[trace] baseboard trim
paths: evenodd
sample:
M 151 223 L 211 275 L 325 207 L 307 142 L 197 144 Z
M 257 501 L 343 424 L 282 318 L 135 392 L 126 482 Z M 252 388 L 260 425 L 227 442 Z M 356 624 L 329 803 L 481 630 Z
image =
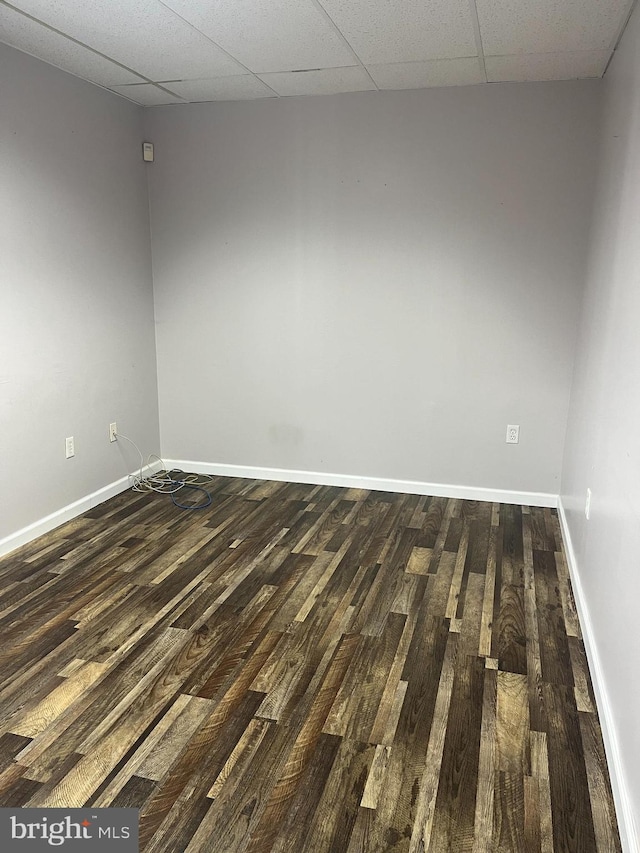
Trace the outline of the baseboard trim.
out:
M 482 501 L 489 501 L 532 506 L 557 507 L 557 495 L 549 493 L 525 492 L 408 480 L 401 480 L 332 473 L 202 462 L 190 460 L 164 460 L 168 467 L 204 474 L 262 480 L 270 480 L 385 491 Z
M 561 497 L 558 498 L 558 512 L 576 606 L 580 623 L 596 701 L 607 759 L 623 850 L 627 853 L 640 853 L 633 811 L 625 779 L 620 750 L 607 691 L 588 606 L 581 582 L 579 570 L 565 511 Z
M 0 556 L 3 556 L 89 510 L 107 500 L 128 489 L 131 485 L 132 477 L 139 475 L 139 470 L 134 473 L 123 477 L 103 487 L 9 535 L 0 540 Z M 161 468 L 161 463 L 157 462 L 143 468 L 143 473 L 147 474 L 154 473 Z

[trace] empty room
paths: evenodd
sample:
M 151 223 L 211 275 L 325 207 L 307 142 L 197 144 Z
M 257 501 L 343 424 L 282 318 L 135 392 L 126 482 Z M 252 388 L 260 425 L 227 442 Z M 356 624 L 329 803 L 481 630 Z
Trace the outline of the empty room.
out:
M 180 0 L 0 0 L 0 848 L 138 851 L 157 853 L 640 853 L 640 696 L 638 619 L 640 527 L 640 10 L 627 0 Z

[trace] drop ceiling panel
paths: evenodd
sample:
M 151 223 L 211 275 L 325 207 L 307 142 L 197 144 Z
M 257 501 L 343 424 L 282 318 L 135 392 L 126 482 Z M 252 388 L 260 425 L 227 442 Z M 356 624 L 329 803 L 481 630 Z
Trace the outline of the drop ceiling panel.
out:
M 320 0 L 323 6 L 365 64 L 393 63 L 441 58 L 468 57 L 477 54 L 470 0 L 394 0 Z
M 134 101 L 139 104 L 146 106 L 163 105 L 183 102 L 180 98 L 167 92 L 152 84 L 138 84 L 140 85 L 110 86 L 111 90 L 120 94 L 129 99 Z
M 486 55 L 545 54 L 593 50 L 604 50 L 611 46 L 619 31 L 629 5 L 630 0 L 536 0 L 476 0 L 484 51 Z
M 289 72 L 275 73 L 260 75 L 265 82 L 281 96 L 316 95 L 371 90 L 375 90 L 376 86 L 363 68 L 359 66 L 340 68 L 331 68 L 301 73 Z
M 167 88 L 189 101 L 199 102 L 203 101 L 242 100 L 275 97 L 274 92 L 252 75 L 247 74 L 238 76 L 210 79 L 200 79 L 168 83 Z
M 609 51 L 585 51 L 576 53 L 542 54 L 522 54 L 511 56 L 486 57 L 485 62 L 488 82 L 525 82 L 549 80 L 563 80 L 577 78 L 599 77 L 603 72 L 609 57 Z
M 603 75 L 634 0 L 0 0 L 0 40 L 90 81 L 113 89 L 141 81 L 163 83 L 181 101 L 221 100 L 321 94 L 376 89 L 401 89 L 511 81 L 570 79 Z M 144 86 L 126 95 L 149 105 L 171 101 L 172 95 Z
M 42 60 L 89 81 L 107 86 L 139 81 L 141 78 L 82 46 L 14 11 L 4 5 L 0 5 L 0 41 L 32 55 Z
M 37 18 L 88 45 L 152 80 L 179 78 L 232 75 L 242 71 L 241 67 L 208 39 L 155 0 L 110 0 L 106 2 L 88 2 L 84 0 L 18 0 L 20 8 Z
M 471 58 L 445 59 L 418 62 L 385 64 L 379 65 L 373 64 L 366 67 L 377 85 L 381 89 L 408 89 L 457 85 L 467 85 L 486 82 L 482 72 L 480 62 L 476 56 Z
M 258 73 L 351 65 L 355 60 L 352 52 L 324 14 L 311 0 L 245 0 L 223 0 L 213 3 L 196 0 L 164 0 L 165 4 L 191 23 L 245 65 L 250 71 Z

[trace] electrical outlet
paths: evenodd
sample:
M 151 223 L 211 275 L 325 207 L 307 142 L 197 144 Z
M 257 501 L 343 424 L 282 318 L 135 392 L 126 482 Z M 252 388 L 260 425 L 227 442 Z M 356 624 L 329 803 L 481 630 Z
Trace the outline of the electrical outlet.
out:
M 117 426 L 115 421 L 109 425 L 109 439 L 111 443 L 117 441 Z
M 74 444 L 74 437 L 72 436 L 66 438 L 65 443 L 65 447 L 66 459 L 74 457 L 75 453 Z
M 515 444 L 519 442 L 519 425 L 508 425 L 506 435 L 506 443 L 511 443 Z
M 585 512 L 585 516 L 588 521 L 590 517 L 591 492 L 590 487 L 586 491 Z

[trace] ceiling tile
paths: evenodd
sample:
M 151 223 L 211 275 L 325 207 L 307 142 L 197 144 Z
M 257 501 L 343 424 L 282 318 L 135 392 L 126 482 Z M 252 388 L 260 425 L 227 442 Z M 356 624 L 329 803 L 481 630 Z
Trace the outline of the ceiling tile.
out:
M 106 2 L 88 2 L 84 0 L 17 0 L 21 8 L 38 19 L 57 28 L 152 80 L 233 75 L 242 70 L 236 62 L 167 8 L 155 0 L 110 0 Z
M 162 0 L 166 5 L 174 10 L 230 53 L 252 71 L 258 73 L 277 71 L 341 66 L 354 64 L 355 59 L 351 51 L 324 15 L 311 0 L 244 0 L 219 0 L 215 3 L 208 3 L 201 0 Z
M 483 46 L 485 55 L 508 55 L 520 53 L 534 54 L 589 50 L 604 50 L 611 46 L 612 41 L 617 35 L 629 4 L 628 0 L 517 0 L 476 0 Z
M 185 80 L 168 84 L 168 88 L 175 92 L 185 99 L 193 102 L 231 100 L 242 100 L 275 97 L 274 93 L 259 80 L 250 74 L 236 76 L 210 79 Z
M 355 67 L 331 68 L 298 73 L 294 72 L 285 72 L 260 75 L 262 79 L 279 94 L 283 96 L 315 95 L 330 94 L 359 91 L 376 90 L 375 86 L 366 72 L 360 65 Z
M 111 86 L 110 89 L 132 100 L 141 105 L 148 106 L 182 103 L 182 99 L 166 92 L 152 84 L 135 84 L 137 85 L 117 86 Z
M 42 60 L 87 80 L 106 86 L 139 81 L 141 78 L 59 34 L 4 5 L 0 5 L 0 41 L 26 52 Z
M 144 79 L 176 88 L 176 101 L 228 100 L 383 89 L 404 89 L 504 81 L 549 80 L 601 76 L 628 12 L 630 0 L 107 0 L 9 0 L 0 0 L 0 40 L 87 80 L 116 90 Z M 148 105 L 172 102 L 172 96 L 144 84 L 126 95 Z M 485 78 L 479 58 L 478 22 L 487 71 Z
M 522 54 L 511 56 L 485 57 L 485 65 L 489 82 L 521 82 L 598 77 L 602 75 L 609 58 L 609 51 L 581 51 L 583 52 L 542 54 Z
M 485 82 L 478 57 L 471 58 L 443 59 L 420 62 L 381 64 L 374 64 L 367 66 L 368 70 L 379 88 L 392 90 L 457 85 L 467 85 Z
M 469 0 L 419 0 L 319 0 L 354 49 L 362 62 L 372 64 L 418 61 L 429 59 L 474 56 L 477 52 L 471 10 Z

